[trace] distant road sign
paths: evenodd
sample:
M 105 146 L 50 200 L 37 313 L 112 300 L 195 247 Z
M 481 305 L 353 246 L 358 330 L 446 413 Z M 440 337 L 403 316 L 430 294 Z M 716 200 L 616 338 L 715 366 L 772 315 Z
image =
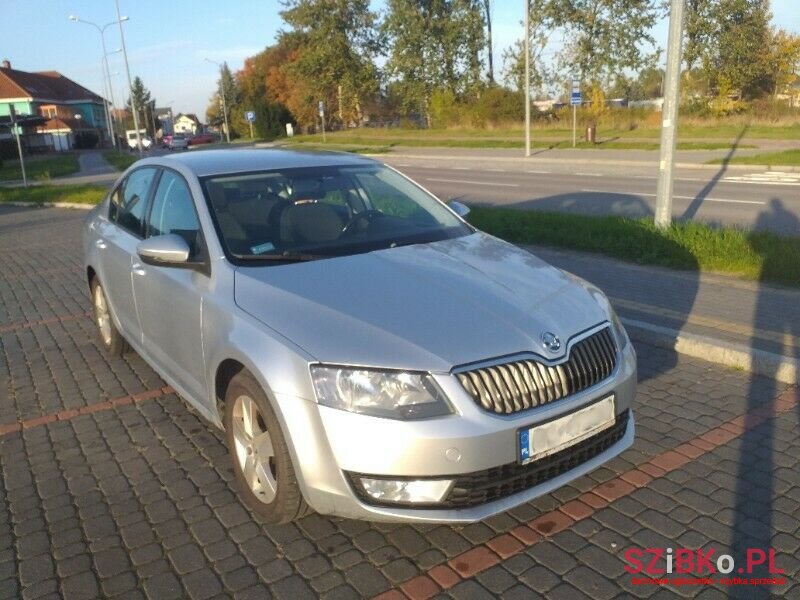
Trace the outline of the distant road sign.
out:
M 256 121 L 256 116 L 254 111 L 246 111 L 245 115 L 246 119 L 247 122 L 252 123 Z
M 582 97 L 580 87 L 580 82 L 577 78 L 573 78 L 572 82 L 570 102 L 572 106 L 582 105 Z
M 324 102 L 320 100 L 318 104 L 318 111 L 320 116 L 323 117 L 324 117 Z

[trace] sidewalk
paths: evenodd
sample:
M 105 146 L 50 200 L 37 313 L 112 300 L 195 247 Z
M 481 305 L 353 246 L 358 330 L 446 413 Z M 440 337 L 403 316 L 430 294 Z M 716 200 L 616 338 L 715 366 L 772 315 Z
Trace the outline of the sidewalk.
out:
M 538 247 L 527 247 L 535 254 L 553 265 L 578 275 L 600 287 L 609 297 L 632 336 L 642 341 L 676 349 L 681 353 L 772 377 L 787 383 L 797 383 L 800 378 L 800 290 L 770 286 L 723 276 L 677 271 L 649 266 L 645 267 L 598 256 L 569 251 Z

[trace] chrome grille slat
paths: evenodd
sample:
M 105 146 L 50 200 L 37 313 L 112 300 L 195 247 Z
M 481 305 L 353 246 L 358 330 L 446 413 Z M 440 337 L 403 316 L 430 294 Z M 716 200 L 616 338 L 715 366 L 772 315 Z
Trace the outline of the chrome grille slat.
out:
M 551 366 L 529 359 L 505 363 L 458 373 L 457 377 L 466 391 L 478 405 L 488 411 L 500 414 L 511 414 L 563 399 L 595 385 L 608 378 L 615 369 L 617 362 L 617 348 L 610 328 L 605 328 L 572 345 L 567 360 L 557 365 Z

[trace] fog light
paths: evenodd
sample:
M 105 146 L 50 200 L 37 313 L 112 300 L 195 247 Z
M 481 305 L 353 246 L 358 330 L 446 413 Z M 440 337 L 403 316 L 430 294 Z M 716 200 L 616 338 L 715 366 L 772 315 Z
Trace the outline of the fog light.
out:
M 366 478 L 362 477 L 360 481 L 364 490 L 369 497 L 378 502 L 405 503 L 437 503 L 442 501 L 447 495 L 452 485 L 453 480 L 394 480 Z

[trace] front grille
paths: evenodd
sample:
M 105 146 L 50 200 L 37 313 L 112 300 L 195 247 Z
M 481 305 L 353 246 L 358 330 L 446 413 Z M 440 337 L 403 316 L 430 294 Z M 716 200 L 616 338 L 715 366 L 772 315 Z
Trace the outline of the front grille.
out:
M 629 419 L 629 410 L 618 415 L 612 426 L 597 434 L 559 452 L 527 464 L 511 463 L 472 473 L 457 476 L 450 492 L 443 502 L 429 505 L 386 503 L 377 502 L 365 493 L 359 482 L 360 475 L 353 473 L 346 473 L 356 495 L 363 503 L 381 506 L 404 506 L 408 508 L 419 508 L 458 509 L 474 507 L 504 498 L 542 484 L 569 471 L 594 458 L 621 440 L 625 433 Z M 429 479 L 441 479 L 447 477 L 442 476 Z
M 614 338 L 608 327 L 572 345 L 567 361 L 554 366 L 548 366 L 534 360 L 522 360 L 458 373 L 457 377 L 465 389 L 478 405 L 488 411 L 500 414 L 510 414 L 526 410 L 562 399 L 593 386 L 610 376 L 616 366 L 617 350 Z

